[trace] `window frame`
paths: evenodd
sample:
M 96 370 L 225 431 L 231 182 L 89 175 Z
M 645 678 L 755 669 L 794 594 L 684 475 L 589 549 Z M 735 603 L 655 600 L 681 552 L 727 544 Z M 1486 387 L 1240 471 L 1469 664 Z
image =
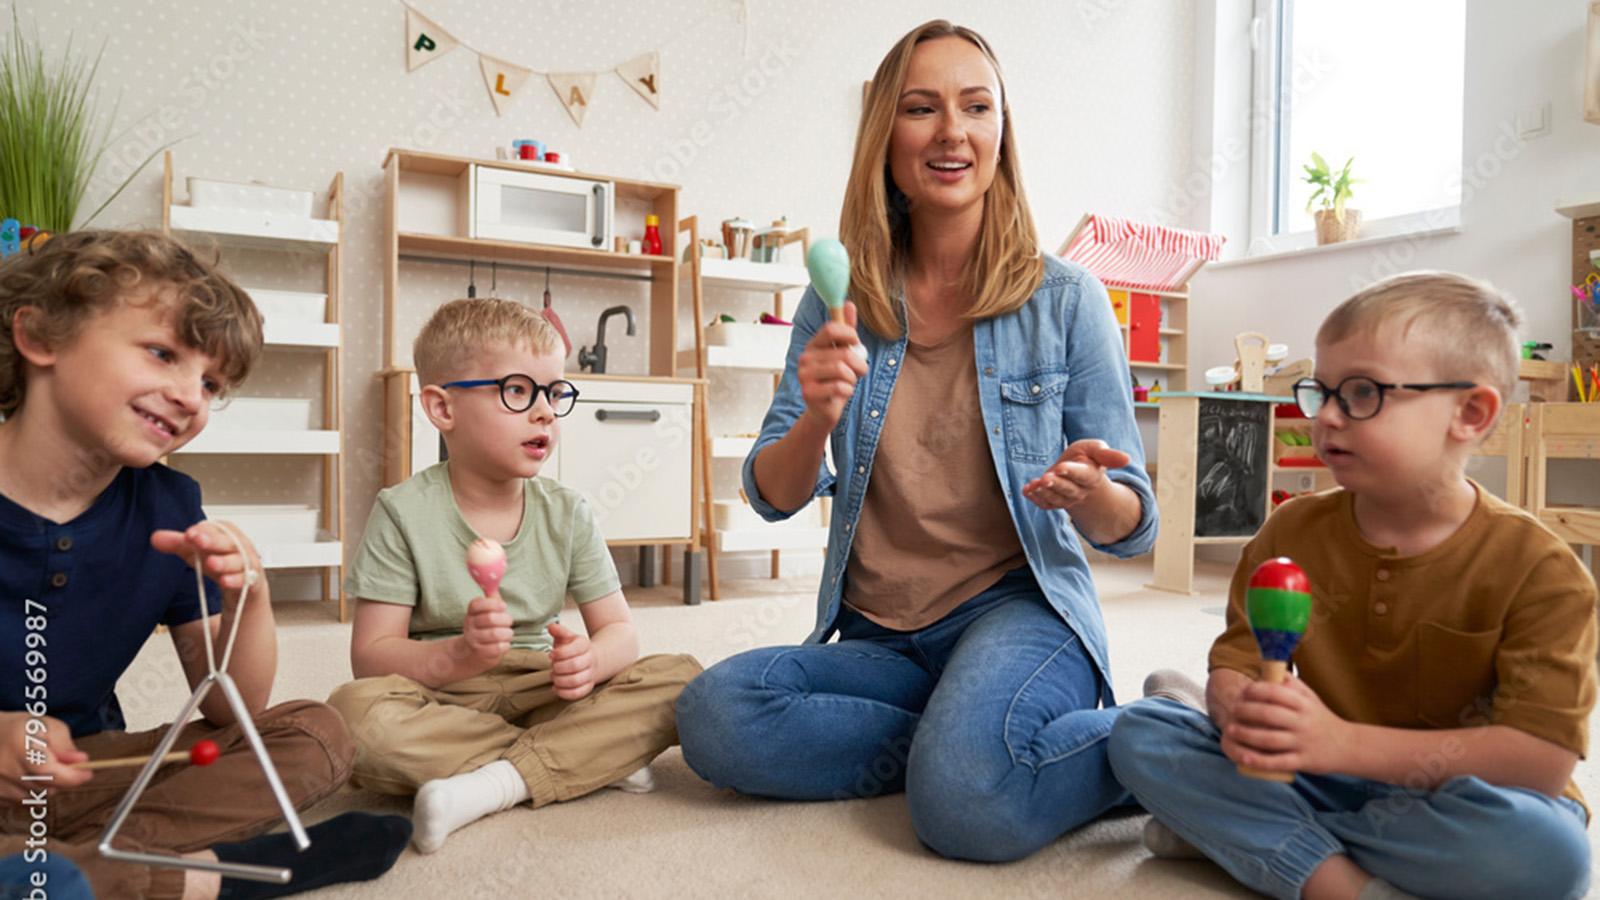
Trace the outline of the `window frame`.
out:
M 1292 42 L 1294 0 L 1252 0 L 1250 133 L 1251 159 L 1248 206 L 1248 242 L 1244 258 L 1275 255 L 1318 247 L 1315 229 L 1277 234 L 1278 227 L 1289 219 L 1287 181 L 1292 175 L 1283 144 L 1293 116 L 1294 67 L 1285 65 L 1285 55 Z M 1460 230 L 1460 201 L 1453 205 L 1363 221 L 1358 242 Z M 1465 136 L 1463 132 L 1457 179 L 1464 173 Z M 1465 103 L 1465 74 L 1463 70 L 1461 103 Z

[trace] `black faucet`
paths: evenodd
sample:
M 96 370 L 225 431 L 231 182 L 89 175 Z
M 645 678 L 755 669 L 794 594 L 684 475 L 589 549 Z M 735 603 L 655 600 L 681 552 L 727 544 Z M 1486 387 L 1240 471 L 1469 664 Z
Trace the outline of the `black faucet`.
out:
M 635 317 L 631 307 L 624 305 L 617 305 L 604 310 L 599 317 L 596 342 L 592 348 L 585 347 L 581 348 L 578 356 L 580 370 L 600 374 L 606 372 L 607 350 L 605 339 L 607 319 L 614 315 L 621 314 L 625 316 L 627 324 L 626 334 L 633 337 L 636 333 Z

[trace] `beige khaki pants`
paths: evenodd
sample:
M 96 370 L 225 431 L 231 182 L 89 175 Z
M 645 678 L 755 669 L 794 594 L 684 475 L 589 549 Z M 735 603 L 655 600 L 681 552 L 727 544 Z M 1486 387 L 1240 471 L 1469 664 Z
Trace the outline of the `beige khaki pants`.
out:
M 637 661 L 578 701 L 563 701 L 554 694 L 549 653 L 513 649 L 489 672 L 435 689 L 398 675 L 358 679 L 337 689 L 327 701 L 345 717 L 358 748 L 352 785 L 387 794 L 411 795 L 425 782 L 471 771 L 502 758 L 511 761 L 526 780 L 534 807 L 589 794 L 634 772 L 678 741 L 674 705 L 684 686 L 703 669 L 691 656 L 658 654 Z

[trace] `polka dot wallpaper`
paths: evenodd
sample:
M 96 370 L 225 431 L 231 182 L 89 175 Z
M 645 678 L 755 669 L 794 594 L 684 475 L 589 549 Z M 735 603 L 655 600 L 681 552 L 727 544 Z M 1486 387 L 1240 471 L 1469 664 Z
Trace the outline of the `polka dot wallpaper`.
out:
M 155 0 L 19 0 L 0 4 L 0 24 L 9 29 L 12 5 L 49 52 L 104 46 L 96 97 L 114 140 L 84 207 L 93 210 L 136 165 L 164 145 L 173 145 L 180 201 L 187 175 L 317 190 L 319 206 L 336 171 L 344 173 L 346 192 L 343 395 L 348 472 L 343 491 L 351 542 L 357 539 L 380 483 L 383 273 L 381 162 L 391 146 L 486 158 L 515 138 L 540 138 L 585 171 L 681 184 L 681 212 L 713 223 L 735 215 L 762 222 L 784 215 L 819 238 L 835 233 L 864 81 L 896 38 L 924 20 L 945 16 L 983 32 L 1004 66 L 1030 200 L 1047 250 L 1054 250 L 1086 209 L 1170 221 L 1189 161 L 1193 14 L 1188 5 L 1161 0 L 1010 0 L 990 3 L 734 0 L 536 0 L 513 4 L 420 0 L 416 8 L 477 50 L 541 71 L 602 71 L 649 49 L 661 52 L 661 110 L 654 110 L 614 74 L 601 75 L 583 128 L 575 126 L 542 78 L 531 78 L 501 118 L 496 116 L 471 49 L 464 47 L 409 74 L 405 68 L 404 6 L 394 0 L 256 3 Z M 214 458 L 188 463 L 212 502 L 317 502 L 318 466 L 294 459 Z M 575 344 L 592 344 L 598 313 L 613 303 L 631 304 L 639 315 L 638 337 L 609 333 L 612 372 L 644 372 L 649 301 L 642 285 L 557 276 L 551 292 Z M 465 269 L 406 263 L 397 329 L 405 346 L 434 305 L 465 292 Z M 229 253 L 226 264 L 251 286 L 310 289 L 321 283 L 320 262 L 278 253 Z M 275 351 L 243 391 L 261 396 L 321 395 L 315 354 Z M 710 388 L 715 431 L 754 430 L 770 381 L 735 374 Z M 113 227 L 160 226 L 159 157 L 92 224 Z M 711 291 L 707 311 L 753 321 L 771 296 Z M 538 303 L 543 276 L 501 273 L 499 294 Z M 719 462 L 718 482 L 731 497 L 737 464 Z M 684 296 L 681 341 L 693 340 Z M 751 560 L 750 575 L 765 569 L 765 555 Z M 622 222 L 623 232 L 642 233 L 642 222 Z M 478 269 L 479 292 L 487 294 L 488 272 Z

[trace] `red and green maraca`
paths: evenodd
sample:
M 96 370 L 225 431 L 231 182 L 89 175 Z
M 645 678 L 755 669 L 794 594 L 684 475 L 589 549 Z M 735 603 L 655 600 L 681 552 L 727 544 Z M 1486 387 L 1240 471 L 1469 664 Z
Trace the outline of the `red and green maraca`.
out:
M 1261 679 L 1270 684 L 1280 684 L 1285 680 L 1289 661 L 1305 632 L 1312 608 L 1312 598 L 1309 580 L 1304 571 L 1286 556 L 1263 561 L 1250 576 L 1246 594 L 1246 609 L 1249 622 L 1262 656 Z M 1241 774 L 1266 780 L 1292 782 L 1295 774 L 1287 772 L 1272 772 L 1240 766 Z

